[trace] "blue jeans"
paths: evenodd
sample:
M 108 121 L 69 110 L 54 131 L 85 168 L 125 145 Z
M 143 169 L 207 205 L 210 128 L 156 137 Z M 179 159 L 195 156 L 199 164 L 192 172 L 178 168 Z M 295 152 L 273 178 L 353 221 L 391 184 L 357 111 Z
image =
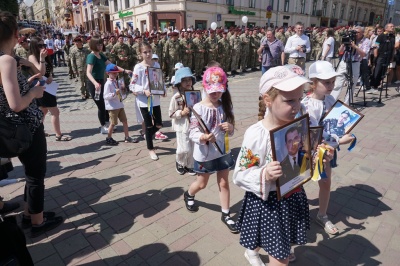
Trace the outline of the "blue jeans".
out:
M 270 66 L 262 66 L 261 71 L 262 69 L 262 75 L 266 72 L 272 67 Z

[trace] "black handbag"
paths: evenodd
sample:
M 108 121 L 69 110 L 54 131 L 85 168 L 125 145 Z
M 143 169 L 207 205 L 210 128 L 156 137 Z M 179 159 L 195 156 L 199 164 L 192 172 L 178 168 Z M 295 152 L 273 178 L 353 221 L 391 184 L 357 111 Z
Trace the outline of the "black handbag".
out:
M 12 121 L 8 119 L 1 115 L 0 116 L 0 157 L 4 158 L 8 158 L 15 157 L 19 155 L 28 149 L 32 143 L 32 134 L 28 127 L 25 123 Z

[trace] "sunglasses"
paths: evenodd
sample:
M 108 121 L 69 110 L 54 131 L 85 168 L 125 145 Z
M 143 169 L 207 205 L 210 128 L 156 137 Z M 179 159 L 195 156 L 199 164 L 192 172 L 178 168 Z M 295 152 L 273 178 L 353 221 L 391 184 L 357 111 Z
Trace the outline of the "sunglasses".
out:
M 38 47 L 41 48 L 45 48 L 48 46 L 45 44 L 38 44 Z

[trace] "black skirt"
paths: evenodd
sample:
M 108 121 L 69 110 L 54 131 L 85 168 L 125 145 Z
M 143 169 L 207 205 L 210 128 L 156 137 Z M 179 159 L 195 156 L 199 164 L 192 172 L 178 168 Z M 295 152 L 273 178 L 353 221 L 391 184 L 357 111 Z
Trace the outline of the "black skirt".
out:
M 38 99 L 37 98 L 37 102 L 38 106 L 45 107 L 56 107 L 57 105 L 57 101 L 56 96 L 50 94 L 45 91 L 44 90 L 43 97 Z
M 310 222 L 309 207 L 306 195 L 303 188 L 301 191 L 294 193 L 290 197 L 277 200 L 277 193 L 273 191 L 269 193 L 268 200 L 264 201 L 251 192 L 246 192 L 237 223 L 237 228 L 240 232 L 240 244 L 246 248 L 253 250 L 261 246 L 267 253 L 276 259 L 285 259 L 289 257 L 291 244 L 303 245 L 307 243 L 306 235 L 306 231 L 310 229 Z

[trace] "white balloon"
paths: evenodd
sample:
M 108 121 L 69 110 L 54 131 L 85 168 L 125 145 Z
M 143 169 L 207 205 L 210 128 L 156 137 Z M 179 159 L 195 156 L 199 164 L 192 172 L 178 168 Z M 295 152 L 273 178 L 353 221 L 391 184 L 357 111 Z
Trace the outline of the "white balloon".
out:
M 243 16 L 242 18 L 242 22 L 245 23 L 249 22 L 248 21 L 248 17 L 247 16 Z
M 217 23 L 216 22 L 212 22 L 211 25 L 211 29 L 214 30 L 217 28 Z
M 24 0 L 25 5 L 29 7 L 31 7 L 33 5 L 34 1 L 35 0 Z

